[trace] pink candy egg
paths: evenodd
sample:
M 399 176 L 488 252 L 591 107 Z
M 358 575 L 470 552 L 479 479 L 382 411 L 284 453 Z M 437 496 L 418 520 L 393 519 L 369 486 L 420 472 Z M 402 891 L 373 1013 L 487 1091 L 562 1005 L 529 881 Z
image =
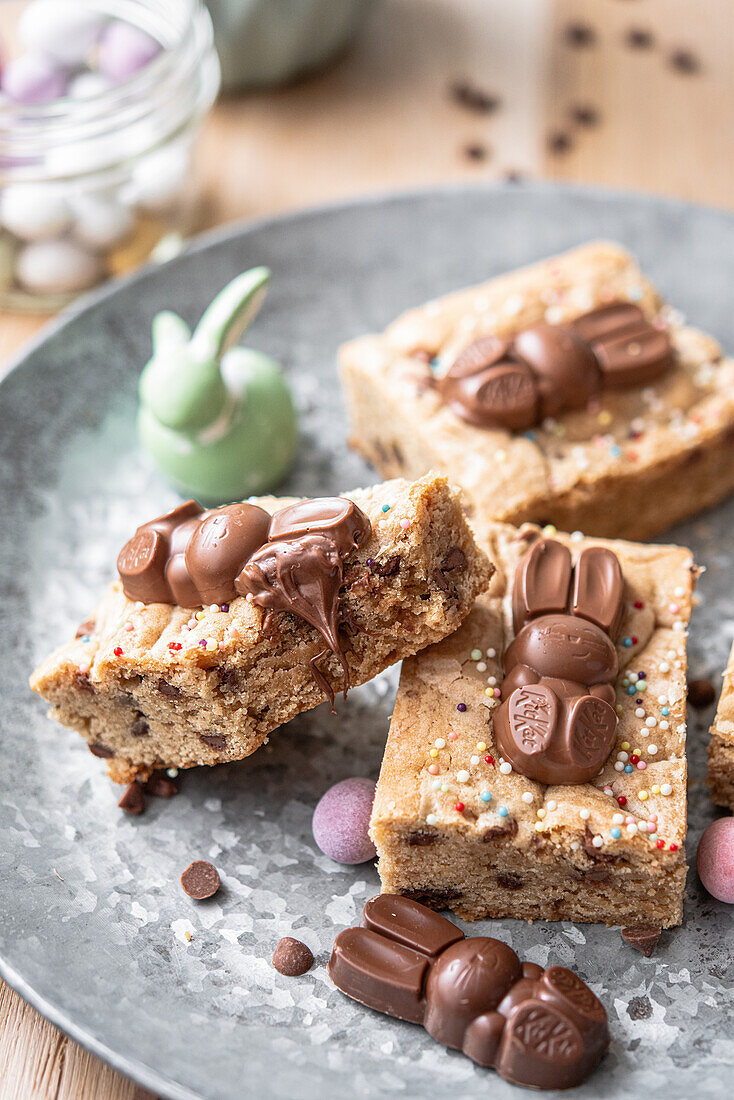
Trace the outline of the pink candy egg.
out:
M 347 864 L 358 864 L 373 859 L 377 852 L 367 832 L 376 786 L 372 780 L 354 777 L 341 781 L 326 791 L 318 803 L 313 815 L 312 826 L 315 841 L 323 853 L 338 863 Z
M 66 93 L 68 78 L 65 70 L 59 63 L 47 55 L 40 53 L 26 53 L 11 61 L 5 66 L 2 76 L 2 90 L 12 100 L 18 103 L 32 105 L 49 103 L 61 97 Z
M 717 819 L 707 827 L 700 840 L 697 853 L 697 866 L 700 879 L 705 888 L 714 898 L 727 903 L 734 904 L 734 817 Z
M 118 20 L 111 23 L 105 31 L 100 43 L 98 60 L 99 70 L 104 76 L 115 82 L 121 82 L 130 78 L 150 63 L 161 50 L 161 45 L 145 32 L 132 24 Z

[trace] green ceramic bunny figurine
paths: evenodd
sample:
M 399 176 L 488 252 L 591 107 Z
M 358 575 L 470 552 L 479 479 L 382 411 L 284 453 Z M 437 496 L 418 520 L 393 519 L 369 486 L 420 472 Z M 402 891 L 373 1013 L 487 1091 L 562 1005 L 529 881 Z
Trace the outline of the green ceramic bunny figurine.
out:
M 140 441 L 175 489 L 208 505 L 215 505 L 270 491 L 286 474 L 292 462 L 297 440 L 297 422 L 290 394 L 278 362 L 262 352 L 235 346 L 254 318 L 264 298 L 271 272 L 260 266 L 242 274 L 225 287 L 206 310 L 193 334 L 180 316 L 168 311 L 157 314 L 153 323 L 153 355 L 140 376 L 138 427 Z

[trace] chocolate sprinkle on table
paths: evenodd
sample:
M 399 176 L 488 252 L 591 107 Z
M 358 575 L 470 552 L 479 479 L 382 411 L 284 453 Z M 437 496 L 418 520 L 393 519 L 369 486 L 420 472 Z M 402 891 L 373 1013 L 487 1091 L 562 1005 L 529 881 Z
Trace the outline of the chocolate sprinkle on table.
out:
M 450 93 L 455 102 L 459 105 L 476 113 L 485 114 L 494 113 L 501 105 L 501 99 L 476 87 L 466 81 L 458 81 L 451 86 Z
M 630 28 L 626 33 L 624 39 L 625 43 L 629 48 L 643 50 L 652 48 L 655 40 L 653 33 L 646 28 Z
M 487 159 L 489 151 L 486 146 L 479 144 L 469 144 L 464 149 L 464 154 L 468 159 L 476 161 L 482 161 Z
M 593 127 L 599 124 L 599 115 L 596 109 L 587 105 L 578 105 L 571 108 L 571 118 L 578 125 L 586 127 Z
M 701 67 L 698 59 L 692 51 L 685 49 L 680 49 L 673 52 L 670 58 L 670 63 L 671 67 L 681 74 L 690 75 L 698 73 Z
M 122 809 L 127 813 L 133 815 L 138 815 L 144 812 L 145 808 L 145 800 L 143 791 L 141 786 L 136 780 L 128 785 L 124 793 L 118 803 L 118 807 Z
M 568 134 L 562 131 L 557 131 L 550 134 L 547 140 L 547 144 L 549 152 L 554 155 L 559 155 L 567 153 L 572 147 L 572 140 Z
M 219 890 L 221 883 L 219 874 L 214 865 L 207 861 L 198 860 L 191 863 L 181 875 L 181 884 L 183 889 L 188 896 L 196 900 L 202 900 L 213 896 Z
M 272 957 L 272 965 L 279 973 L 290 977 L 303 975 L 310 969 L 314 962 L 314 957 L 307 945 L 292 937 L 283 937 L 278 943 Z
M 653 953 L 661 935 L 662 930 L 659 925 L 649 924 L 642 924 L 621 928 L 621 935 L 623 940 L 632 947 L 639 951 L 645 957 L 650 957 Z
M 688 702 L 696 709 L 705 709 L 711 706 L 715 700 L 716 694 L 714 686 L 710 680 L 706 679 L 691 680 L 688 684 Z

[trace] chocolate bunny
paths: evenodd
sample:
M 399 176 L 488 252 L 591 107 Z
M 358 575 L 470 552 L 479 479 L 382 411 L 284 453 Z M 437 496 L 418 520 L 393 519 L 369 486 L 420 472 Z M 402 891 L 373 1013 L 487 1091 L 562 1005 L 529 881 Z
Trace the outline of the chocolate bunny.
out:
M 336 986 L 353 998 L 383 1013 L 423 1025 L 434 1039 L 465 1054 L 481 1066 L 494 1067 L 502 1077 L 516 1084 L 538 1088 L 569 1089 L 581 1083 L 599 1062 L 609 1043 L 606 1012 L 600 1001 L 574 972 L 558 965 L 545 970 L 531 962 L 522 963 L 515 952 L 500 940 L 481 936 L 466 938 L 454 924 L 417 902 L 400 895 L 382 894 L 366 902 L 362 926 L 341 931 L 335 942 L 327 969 Z
M 540 539 L 522 561 L 515 576 L 512 598 L 515 637 L 502 658 L 505 675 L 501 688 L 503 700 L 494 717 L 494 731 L 498 750 L 516 771 L 539 782 L 550 784 L 579 784 L 593 779 L 603 766 L 613 746 L 616 724 L 614 681 L 618 672 L 618 658 L 614 640 L 622 624 L 624 580 L 617 557 L 605 547 L 589 547 L 582 551 L 574 567 L 569 549 L 556 540 Z
M 482 337 L 464 349 L 444 376 L 433 383 L 443 402 L 465 421 L 482 428 L 504 428 L 511 431 L 527 430 L 548 417 L 554 417 L 565 410 L 582 408 L 603 389 L 650 384 L 673 364 L 674 352 L 667 333 L 651 324 L 635 304 L 621 301 L 599 307 L 562 326 L 543 322 L 521 331 L 510 340 L 494 336 Z

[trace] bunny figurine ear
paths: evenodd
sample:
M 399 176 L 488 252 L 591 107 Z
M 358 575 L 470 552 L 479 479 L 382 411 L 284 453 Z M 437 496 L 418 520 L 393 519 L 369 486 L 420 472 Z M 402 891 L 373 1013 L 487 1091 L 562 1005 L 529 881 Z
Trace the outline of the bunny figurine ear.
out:
M 165 349 L 172 349 L 187 344 L 191 336 L 190 329 L 184 320 L 173 311 L 162 311 L 155 316 L 152 326 L 152 339 L 154 351 L 159 352 Z
M 257 267 L 238 276 L 220 292 L 205 312 L 194 333 L 192 344 L 195 353 L 218 360 L 238 342 L 255 317 L 263 301 L 270 278 L 270 271 L 264 267 Z

